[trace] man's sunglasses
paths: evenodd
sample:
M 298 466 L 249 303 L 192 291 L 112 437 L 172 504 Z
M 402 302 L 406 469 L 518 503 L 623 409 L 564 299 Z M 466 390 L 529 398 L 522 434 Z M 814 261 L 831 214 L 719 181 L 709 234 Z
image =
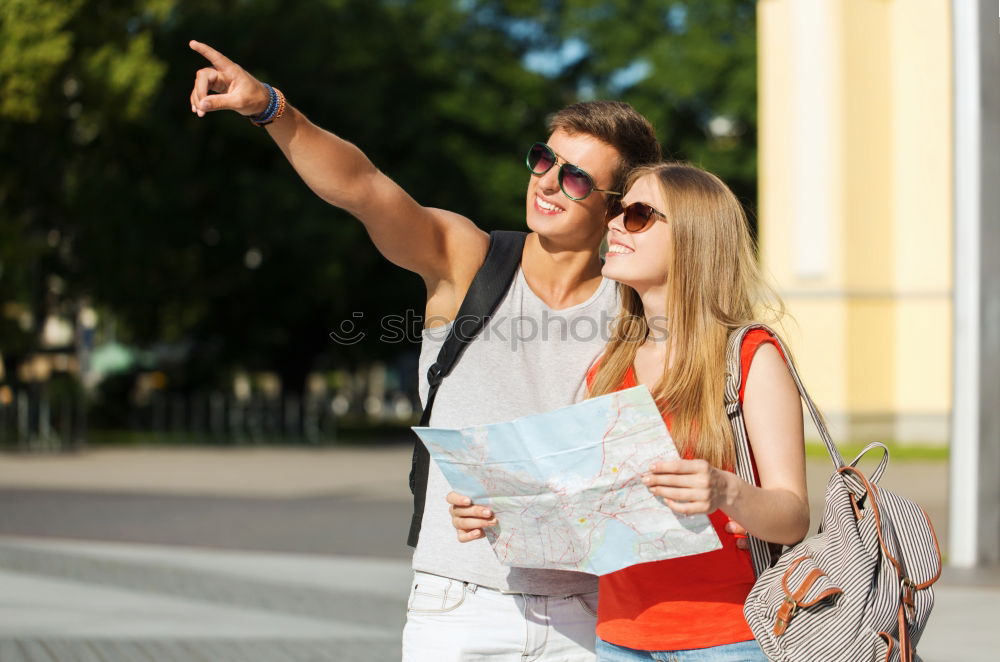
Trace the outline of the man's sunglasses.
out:
M 581 200 L 586 198 L 594 191 L 618 196 L 623 195 L 618 192 L 596 188 L 592 177 L 586 172 L 575 165 L 564 162 L 559 168 L 558 175 L 558 182 L 561 190 L 569 198 L 573 200 Z M 559 160 L 553 150 L 545 143 L 537 142 L 530 147 L 527 155 L 526 162 L 529 169 L 534 175 L 542 175 L 549 171 Z
M 640 233 L 649 229 L 655 221 L 656 216 L 667 219 L 666 215 L 647 204 L 642 202 L 634 202 L 624 207 L 619 199 L 615 199 L 609 202 L 607 217 L 608 221 L 622 214 L 624 229 L 630 233 Z

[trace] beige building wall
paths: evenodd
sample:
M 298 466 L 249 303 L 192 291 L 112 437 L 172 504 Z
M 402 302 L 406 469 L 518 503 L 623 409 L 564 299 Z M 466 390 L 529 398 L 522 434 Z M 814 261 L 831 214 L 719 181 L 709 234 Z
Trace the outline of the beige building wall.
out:
M 948 0 L 760 0 L 759 12 L 760 234 L 762 263 L 772 276 L 793 317 L 784 327 L 809 388 L 840 440 L 891 440 L 906 443 L 942 443 L 947 440 L 951 387 L 951 297 L 952 251 L 950 10 Z

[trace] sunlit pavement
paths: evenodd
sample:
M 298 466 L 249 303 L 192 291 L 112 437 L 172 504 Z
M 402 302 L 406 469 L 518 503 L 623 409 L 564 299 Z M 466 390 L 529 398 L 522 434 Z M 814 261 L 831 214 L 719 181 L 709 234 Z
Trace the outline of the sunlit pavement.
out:
M 410 450 L 405 447 L 313 451 L 280 449 L 103 451 L 77 456 L 33 457 L 3 456 L 0 464 L 0 662 L 225 661 L 398 660 L 409 573 L 401 531 L 409 515 L 406 482 Z M 948 572 L 937 586 L 937 605 L 918 650 L 926 662 L 995 660 L 1000 646 L 1000 571 Z M 940 529 L 945 529 L 947 464 L 930 462 L 894 462 L 883 484 L 923 503 Z M 821 500 L 826 463 L 810 462 L 812 501 Z
M 398 660 L 410 569 L 404 561 L 222 551 L 173 547 L 7 538 L 0 540 L 0 660 L 112 661 L 117 660 L 236 660 L 276 662 L 283 660 Z

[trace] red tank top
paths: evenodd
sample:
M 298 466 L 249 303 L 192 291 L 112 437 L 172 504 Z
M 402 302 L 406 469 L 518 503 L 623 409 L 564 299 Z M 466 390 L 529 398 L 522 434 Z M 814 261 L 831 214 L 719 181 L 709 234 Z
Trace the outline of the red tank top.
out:
M 709 517 L 723 545 L 722 549 L 702 554 L 635 565 L 600 577 L 597 634 L 605 641 L 632 649 L 652 651 L 688 650 L 735 643 L 754 639 L 743 615 L 743 604 L 756 579 L 749 552 L 736 548 L 736 537 L 723 529 L 730 518 L 719 509 Z M 744 387 L 753 356 L 762 343 L 773 342 L 773 337 L 762 329 L 747 333 L 741 348 L 742 383 Z M 637 385 L 634 369 L 630 368 L 619 388 L 624 389 Z M 588 375 L 588 386 L 596 370 L 596 364 Z M 669 428 L 671 423 L 669 416 L 663 416 Z M 742 403 L 744 390 L 741 385 L 740 398 Z

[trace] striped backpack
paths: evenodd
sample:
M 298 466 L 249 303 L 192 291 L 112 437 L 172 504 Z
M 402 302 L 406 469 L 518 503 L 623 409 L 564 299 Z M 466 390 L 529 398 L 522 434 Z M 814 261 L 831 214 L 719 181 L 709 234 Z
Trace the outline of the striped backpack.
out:
M 803 386 L 786 347 L 774 332 L 762 325 L 749 325 L 731 333 L 727 352 L 728 368 L 725 403 L 736 441 L 738 475 L 752 484 L 757 483 L 739 399 L 741 345 L 747 332 L 761 327 L 774 335 L 800 393 L 836 467 L 828 483 L 822 523 L 817 534 L 783 551 L 751 536 L 749 540 L 757 580 L 744 605 L 744 615 L 764 653 L 774 662 L 918 662 L 915 649 L 934 604 L 932 585 L 941 574 L 941 556 L 933 526 L 925 512 L 913 502 L 876 486 L 888 463 L 888 447 L 878 442 L 870 444 L 849 464 L 845 462 L 830 436 L 822 418 Z M 861 457 L 876 447 L 883 451 L 881 460 L 869 478 L 856 468 Z

